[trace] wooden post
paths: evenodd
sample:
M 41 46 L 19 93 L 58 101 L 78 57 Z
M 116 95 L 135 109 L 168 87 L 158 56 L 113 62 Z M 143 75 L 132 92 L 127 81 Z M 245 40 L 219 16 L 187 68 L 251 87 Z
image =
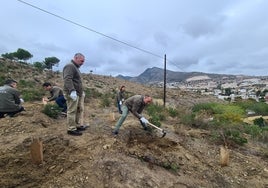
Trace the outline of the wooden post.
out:
M 114 112 L 111 112 L 110 115 L 110 119 L 113 123 L 115 120 L 115 116 Z
M 43 160 L 43 145 L 42 141 L 39 140 L 39 138 L 34 138 L 32 143 L 30 147 L 31 158 L 33 163 L 36 164 L 42 164 Z
M 222 167 L 230 165 L 229 164 L 229 151 L 227 147 L 225 146 L 221 146 L 220 149 L 220 164 Z

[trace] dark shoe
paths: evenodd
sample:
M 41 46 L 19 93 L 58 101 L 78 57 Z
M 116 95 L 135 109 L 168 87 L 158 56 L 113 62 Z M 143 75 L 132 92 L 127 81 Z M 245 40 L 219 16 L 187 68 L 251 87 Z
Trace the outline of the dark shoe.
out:
M 85 125 L 77 127 L 78 132 L 79 131 L 83 131 L 87 129 L 89 127 Z
M 118 133 L 118 130 L 115 130 L 111 133 L 114 135 L 118 135 L 119 131 Z
M 80 136 L 83 134 L 77 130 L 69 130 L 68 129 L 67 134 L 75 136 Z

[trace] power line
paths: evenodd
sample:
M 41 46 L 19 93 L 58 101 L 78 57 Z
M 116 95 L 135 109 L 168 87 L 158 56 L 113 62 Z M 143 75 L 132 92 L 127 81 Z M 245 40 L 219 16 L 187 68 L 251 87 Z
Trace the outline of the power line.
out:
M 163 57 L 159 55 L 144 49 L 140 48 L 128 43 L 115 38 L 102 33 L 88 27 L 71 20 L 63 17 L 61 16 L 46 10 L 29 3 L 22 0 L 16 0 L 31 7 L 46 13 L 53 16 L 70 23 L 72 24 L 80 27 L 95 33 L 110 39 L 112 40 L 120 43 L 135 49 L 151 55 L 161 59 L 164 60 L 164 58 Z M 182 70 L 178 65 L 168 60 L 166 60 L 178 68 Z

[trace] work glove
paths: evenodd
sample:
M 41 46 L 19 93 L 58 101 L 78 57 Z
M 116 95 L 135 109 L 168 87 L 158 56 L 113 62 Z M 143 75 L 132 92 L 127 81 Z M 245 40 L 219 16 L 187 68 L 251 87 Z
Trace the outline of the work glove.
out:
M 146 125 L 146 124 L 150 122 L 146 119 L 147 118 L 141 117 L 140 120 L 142 123 Z
M 119 101 L 119 105 L 122 105 L 122 101 Z
M 124 102 L 124 99 L 122 99 L 122 102 Z
M 23 103 L 24 103 L 24 100 L 21 98 L 20 97 L 20 102 Z
M 77 100 L 77 95 L 76 91 L 72 91 L 70 95 L 70 96 L 74 102 L 75 101 Z

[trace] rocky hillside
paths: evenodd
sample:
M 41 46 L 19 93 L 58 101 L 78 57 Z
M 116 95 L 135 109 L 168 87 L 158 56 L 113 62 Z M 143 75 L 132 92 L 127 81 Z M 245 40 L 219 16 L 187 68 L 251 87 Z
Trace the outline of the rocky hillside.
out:
M 82 136 L 78 137 L 71 136 L 66 134 L 66 117 L 53 119 L 42 113 L 43 105 L 40 100 L 28 101 L 24 103 L 26 111 L 13 118 L 0 119 L 0 187 L 6 188 L 17 187 L 39 187 L 44 188 L 51 187 L 61 187 L 132 188 L 163 188 L 184 188 L 204 187 L 208 188 L 221 187 L 258 187 L 263 188 L 268 187 L 268 169 L 267 146 L 256 141 L 251 141 L 244 146 L 234 147 L 229 148 L 230 155 L 229 164 L 223 168 L 220 164 L 220 148 L 222 143 L 213 142 L 211 133 L 205 130 L 182 125 L 179 117 L 169 117 L 163 122 L 161 127 L 167 131 L 167 135 L 163 138 L 158 130 L 144 131 L 135 117 L 129 114 L 118 135 L 114 137 L 111 132 L 119 116 L 112 102 L 110 106 L 102 107 L 101 98 L 88 95 L 85 105 L 85 122 L 89 127 Z M 125 85 L 129 95 L 139 93 L 149 93 L 157 100 L 162 98 L 162 88 L 148 87 L 132 82 L 111 77 L 96 75 L 82 75 L 87 89 L 94 89 L 99 92 L 112 94 L 121 85 Z M 19 83 L 32 83 L 31 87 L 39 88 L 44 81 L 49 81 L 62 87 L 61 73 L 39 72 L 27 65 L 18 64 L 14 62 L 1 61 L 1 80 L 9 76 L 21 81 Z M 167 104 L 179 110 L 182 114 L 196 103 L 211 101 L 216 99 L 178 90 L 168 90 L 167 99 Z M 34 138 L 38 138 L 42 141 L 43 151 L 43 164 L 34 164 L 31 159 L 30 148 Z

